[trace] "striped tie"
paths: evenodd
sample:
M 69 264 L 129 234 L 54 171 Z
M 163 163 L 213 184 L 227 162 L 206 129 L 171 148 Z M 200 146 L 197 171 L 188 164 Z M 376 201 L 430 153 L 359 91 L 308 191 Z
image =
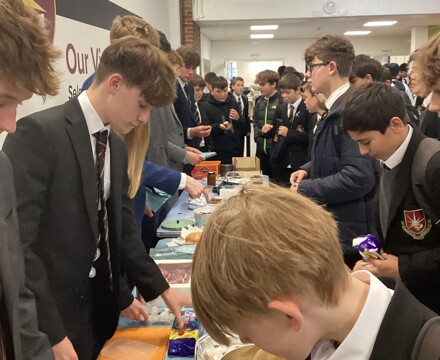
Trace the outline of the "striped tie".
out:
M 108 216 L 105 198 L 104 197 L 104 172 L 105 154 L 107 146 L 108 136 L 108 130 L 104 130 L 93 134 L 96 139 L 96 159 L 97 181 L 97 186 L 98 198 L 97 202 L 98 214 L 98 227 L 99 231 L 98 246 L 101 252 L 101 257 L 107 260 L 107 267 L 103 269 L 106 273 L 108 270 L 108 276 L 110 288 L 112 288 L 112 276 L 110 256 L 109 239 Z

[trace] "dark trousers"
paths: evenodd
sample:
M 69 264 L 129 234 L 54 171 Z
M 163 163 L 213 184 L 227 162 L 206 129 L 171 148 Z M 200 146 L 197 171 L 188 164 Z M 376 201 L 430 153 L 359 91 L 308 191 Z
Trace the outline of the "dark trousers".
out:
M 290 176 L 292 172 L 293 172 L 291 168 L 281 167 L 277 165 L 272 165 L 272 173 L 274 182 L 280 186 L 285 187 L 290 187 Z
M 272 168 L 270 162 L 270 156 L 269 154 L 261 153 L 257 155 L 259 157 L 260 161 L 260 166 L 262 171 L 264 175 L 268 175 L 271 179 L 272 175 Z
M 344 261 L 347 266 L 352 270 L 357 261 L 361 260 L 362 258 L 359 253 L 355 253 L 353 254 L 344 254 Z
M 107 264 L 105 259 L 101 256 L 93 265 L 97 269 L 96 276 L 88 280 L 88 287 L 81 296 L 82 301 L 76 324 L 66 324 L 68 338 L 70 339 L 78 356 L 79 360 L 94 360 L 98 357 L 101 350 L 107 340 L 112 336 L 116 329 L 117 325 L 117 320 L 113 326 L 109 326 L 109 314 L 116 316 L 115 312 L 119 313 L 119 309 L 116 309 L 114 302 L 110 301 L 112 295 L 109 287 L 108 272 L 105 271 Z

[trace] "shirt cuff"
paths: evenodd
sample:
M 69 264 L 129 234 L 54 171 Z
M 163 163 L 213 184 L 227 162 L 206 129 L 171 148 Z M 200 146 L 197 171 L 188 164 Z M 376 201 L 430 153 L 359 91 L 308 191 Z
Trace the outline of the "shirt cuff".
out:
M 191 140 L 193 138 L 190 133 L 190 129 L 192 128 L 188 128 L 187 131 L 187 139 Z
M 185 189 L 186 184 L 187 176 L 185 173 L 181 173 L 181 177 L 179 187 L 178 189 L 181 190 Z

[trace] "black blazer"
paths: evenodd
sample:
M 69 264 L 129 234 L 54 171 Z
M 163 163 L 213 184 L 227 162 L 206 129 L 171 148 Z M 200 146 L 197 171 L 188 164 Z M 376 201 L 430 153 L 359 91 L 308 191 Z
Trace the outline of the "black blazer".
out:
M 440 247 L 438 239 L 440 238 L 440 227 L 434 226 L 426 216 L 422 216 L 421 212 L 411 213 L 422 208 L 417 202 L 411 186 L 411 178 L 412 164 L 417 148 L 424 137 L 416 127 L 398 170 L 395 183 L 390 194 L 390 204 L 385 237 L 383 229 L 379 227 L 381 236 L 383 240 L 383 247 L 386 252 L 399 257 L 399 271 L 402 281 L 418 300 L 436 312 L 440 312 L 440 278 L 438 272 L 440 265 Z M 425 174 L 426 182 L 430 200 L 435 204 L 440 202 L 440 154 L 436 154 L 429 162 Z M 421 220 L 420 226 L 426 225 L 426 232 L 421 239 L 417 239 L 407 231 L 412 229 L 410 220 L 414 218 Z
M 51 348 L 46 335 L 38 331 L 37 316 L 34 296 L 25 286 L 24 260 L 20 244 L 18 222 L 16 210 L 16 202 L 11 165 L 5 154 L 0 151 L 0 298 L 5 307 L 0 306 L 1 316 L 5 318 L 10 334 L 12 348 L 5 351 L 7 359 L 10 351 L 14 354 L 11 358 L 16 360 L 27 359 L 47 360 L 53 357 Z
M 420 131 L 425 135 L 432 138 L 440 139 L 440 119 L 437 112 L 432 112 L 427 109 L 425 109 L 420 116 Z
M 286 138 L 288 152 L 286 155 L 285 159 L 282 163 L 282 167 L 286 167 L 289 163 L 292 168 L 292 172 L 297 170 L 298 168 L 306 163 L 308 158 L 309 141 L 310 137 L 309 134 L 312 130 L 312 116 L 308 111 L 303 101 L 301 101 L 292 122 L 288 120 L 288 103 L 282 103 L 277 106 L 272 124 L 274 125 L 273 133 L 277 130 L 280 125 L 287 126 L 288 130 Z
M 417 338 L 423 326 L 428 320 L 437 315 L 418 302 L 402 284 L 398 283 L 382 322 L 369 360 L 381 360 L 385 359 L 402 360 L 413 359 L 411 356 Z M 440 358 L 440 353 L 435 353 L 431 359 L 436 359 Z
M 20 226 L 20 236 L 25 255 L 26 269 L 26 284 L 36 295 L 39 323 L 40 329 L 48 335 L 51 343 L 56 344 L 69 334 L 82 335 L 77 333 L 78 314 L 84 309 L 89 280 L 89 274 L 97 247 L 96 240 L 98 236 L 96 174 L 88 128 L 79 101 L 75 98 L 63 104 L 31 115 L 18 121 L 16 133 L 9 135 L 4 144 L 4 150 L 13 164 Z M 111 194 L 108 200 L 109 234 L 113 280 L 113 291 L 108 297 L 108 301 L 102 315 L 103 319 L 95 333 L 102 338 L 109 338 L 116 328 L 120 310 L 132 303 L 132 297 L 126 288 L 122 289 L 119 273 L 126 272 L 141 291 L 147 301 L 159 296 L 168 286 L 155 263 L 147 254 L 138 233 L 133 210 L 133 203 L 127 196 L 128 180 L 125 147 L 121 139 L 113 133 L 109 137 L 111 157 Z
M 182 125 L 184 131 L 185 143 L 189 146 L 195 147 L 199 147 L 201 139 L 197 137 L 190 139 L 187 138 L 187 129 L 197 126 L 194 116 L 196 109 L 195 107 L 194 90 L 192 83 L 188 83 L 188 87 L 190 98 L 191 105 L 190 105 L 184 92 L 179 82 L 180 81 L 176 81 L 176 97 L 174 101 L 174 105 L 175 111 Z

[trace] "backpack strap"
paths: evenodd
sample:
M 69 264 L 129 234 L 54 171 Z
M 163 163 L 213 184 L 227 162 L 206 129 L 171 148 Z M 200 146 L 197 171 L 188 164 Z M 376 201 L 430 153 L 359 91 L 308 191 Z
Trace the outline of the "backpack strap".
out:
M 440 316 L 436 316 L 428 320 L 424 325 L 418 335 L 415 342 L 411 356 L 411 360 L 438 360 L 440 357 Z
M 430 197 L 427 191 L 426 192 L 427 187 L 425 184 L 425 175 L 427 166 L 429 161 L 433 155 L 440 151 L 440 143 L 438 140 L 430 138 L 425 138 L 420 143 L 416 151 L 413 161 L 411 178 L 412 188 L 417 201 L 421 206 L 425 213 L 431 220 L 433 224 L 440 225 L 440 217 L 436 214 L 440 214 L 440 209 L 434 204 L 430 204 Z

